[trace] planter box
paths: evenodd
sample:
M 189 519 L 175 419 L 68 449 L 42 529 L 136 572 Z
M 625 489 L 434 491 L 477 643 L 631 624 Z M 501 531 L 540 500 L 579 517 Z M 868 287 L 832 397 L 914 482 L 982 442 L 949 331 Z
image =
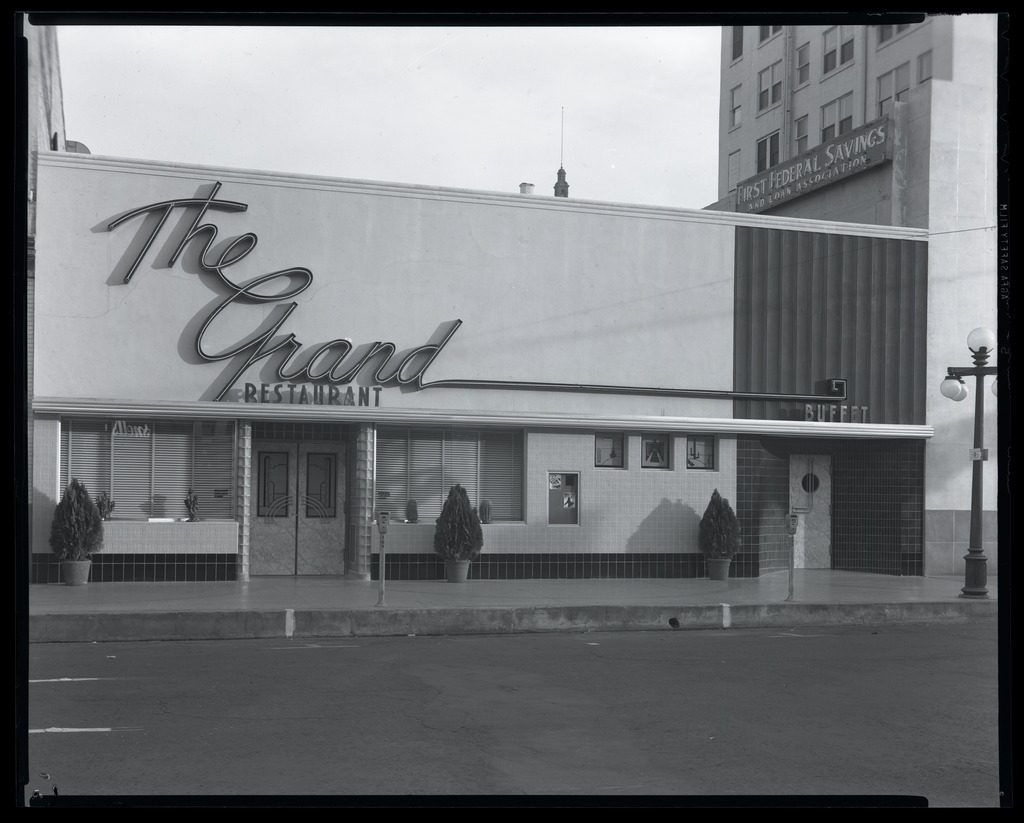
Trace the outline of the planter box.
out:
M 234 521 L 152 522 L 113 519 L 104 522 L 104 538 L 102 550 L 97 554 L 238 554 L 238 523 Z
M 83 560 L 79 561 L 69 560 L 61 561 L 61 574 L 64 584 L 72 586 L 88 584 L 92 561 L 90 560 Z

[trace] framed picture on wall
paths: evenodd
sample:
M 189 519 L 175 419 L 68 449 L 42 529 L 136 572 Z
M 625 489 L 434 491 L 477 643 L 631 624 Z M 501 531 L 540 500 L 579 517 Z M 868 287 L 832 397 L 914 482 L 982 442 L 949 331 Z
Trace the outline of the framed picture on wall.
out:
M 669 457 L 670 439 L 668 435 L 644 435 L 642 439 L 641 460 L 641 467 L 646 468 L 666 469 L 670 468 Z
M 620 433 L 595 435 L 595 467 L 606 467 L 623 468 L 625 464 L 624 453 L 624 435 Z
M 686 450 L 686 463 L 687 469 L 706 470 L 715 470 L 715 438 L 711 435 L 699 436 L 691 435 L 687 437 Z

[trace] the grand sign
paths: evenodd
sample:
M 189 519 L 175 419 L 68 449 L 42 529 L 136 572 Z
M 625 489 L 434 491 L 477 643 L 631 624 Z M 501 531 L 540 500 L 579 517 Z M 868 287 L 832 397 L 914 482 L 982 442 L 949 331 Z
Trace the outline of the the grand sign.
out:
M 246 370 L 256 363 L 280 352 L 275 374 L 283 384 L 316 383 L 347 384 L 371 369 L 374 384 L 420 385 L 424 372 L 461 325 L 461 320 L 450 321 L 442 327 L 435 340 L 406 353 L 398 363 L 391 363 L 398 347 L 392 342 L 375 341 L 354 352 L 352 342 L 345 338 L 336 338 L 319 345 L 310 354 L 296 357 L 303 345 L 292 332 L 276 343 L 272 341 L 298 306 L 294 301 L 280 307 L 281 311 L 240 343 L 219 352 L 209 352 L 204 345 L 204 337 L 217 319 L 229 306 L 247 303 L 284 303 L 305 291 L 313 282 L 313 273 L 305 267 L 288 268 L 259 276 L 243 284 L 233 281 L 224 271 L 249 256 L 259 240 L 252 232 L 235 237 L 214 260 L 208 256 L 219 229 L 212 224 L 200 224 L 208 210 L 245 211 L 248 204 L 214 199 L 222 184 L 217 181 L 208 197 L 176 199 L 147 205 L 124 214 L 108 224 L 109 231 L 140 215 L 155 214 L 158 218 L 148 235 L 141 229 L 139 250 L 123 275 L 123 281 L 128 284 L 173 211 L 198 206 L 198 213 L 167 261 L 169 267 L 176 262 L 190 241 L 205 238 L 198 260 L 201 271 L 216 274 L 229 295 L 213 309 L 201 325 L 194 344 L 196 354 L 203 360 L 213 362 L 236 358 L 239 364 L 214 398 L 221 401 Z
M 284 325 L 299 306 L 293 299 L 307 290 L 313 281 L 313 273 L 305 267 L 293 267 L 260 275 L 245 282 L 236 282 L 226 272 L 251 254 L 259 239 L 251 231 L 230 240 L 218 254 L 212 251 L 218 227 L 201 221 L 210 210 L 241 212 L 249 208 L 245 203 L 215 199 L 222 183 L 216 182 L 207 197 L 180 198 L 146 205 L 123 214 L 106 225 L 111 231 L 136 217 L 148 216 L 130 247 L 121 281 L 129 283 L 175 210 L 196 209 L 196 214 L 165 262 L 172 267 L 194 239 L 202 243 L 198 257 L 200 272 L 215 275 L 227 294 L 202 321 L 194 341 L 195 354 L 205 362 L 233 360 L 229 375 L 213 398 L 222 401 L 251 366 L 276 355 L 276 383 L 245 383 L 240 396 L 245 403 L 284 403 L 369 406 L 371 388 L 374 406 L 379 406 L 381 387 L 521 390 L 688 397 L 798 401 L 845 400 L 845 381 L 825 394 L 783 394 L 658 387 L 470 379 L 452 379 L 423 382 L 425 372 L 463 323 L 459 319 L 442 322 L 429 342 L 399 354 L 393 342 L 375 341 L 356 348 L 348 338 L 338 337 L 305 349 L 294 333 L 282 334 Z M 265 321 L 240 342 L 218 351 L 210 351 L 205 341 L 208 333 L 228 307 L 249 304 L 278 304 Z M 358 382 L 358 396 L 350 385 L 342 392 L 339 386 Z
M 881 119 L 819 145 L 791 160 L 775 166 L 738 184 L 736 191 L 737 210 L 746 213 L 757 213 L 776 207 L 787 201 L 872 168 L 891 158 L 892 130 L 889 119 Z

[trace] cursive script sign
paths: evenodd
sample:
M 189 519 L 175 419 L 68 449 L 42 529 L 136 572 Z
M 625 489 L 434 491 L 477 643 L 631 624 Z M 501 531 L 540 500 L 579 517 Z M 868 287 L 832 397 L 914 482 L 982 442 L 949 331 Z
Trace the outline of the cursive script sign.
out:
M 307 290 L 314 280 L 310 269 L 297 266 L 260 275 L 242 284 L 232 279 L 226 271 L 246 258 L 255 248 L 259 239 L 250 231 L 232 239 L 218 255 L 211 250 L 219 227 L 202 221 L 209 211 L 244 212 L 248 204 L 215 198 L 222 185 L 216 181 L 207 197 L 190 197 L 152 203 L 122 214 L 107 225 L 108 232 L 137 217 L 151 215 L 157 218 L 148 231 L 144 223 L 135 242 L 140 250 L 129 263 L 122 280 L 129 283 L 175 210 L 196 209 L 195 216 L 166 261 L 172 267 L 192 241 L 201 242 L 198 261 L 201 272 L 215 275 L 228 295 L 203 320 L 193 344 L 200 360 L 214 362 L 235 359 L 238 364 L 213 399 L 221 401 L 250 366 L 276 355 L 276 384 L 245 383 L 243 402 L 283 402 L 286 388 L 289 402 L 310 402 L 331 405 L 353 405 L 355 396 L 349 387 L 343 396 L 335 388 L 366 374 L 365 383 L 373 382 L 374 406 L 378 406 L 380 387 L 402 385 L 420 390 L 431 388 L 546 391 L 708 398 L 727 400 L 837 401 L 845 399 L 845 380 L 825 394 L 788 394 L 641 386 L 474 379 L 452 379 L 423 382 L 425 372 L 463 323 L 460 319 L 444 322 L 430 341 L 399 356 L 394 342 L 374 341 L 356 349 L 348 338 L 336 338 L 306 349 L 293 332 L 273 342 L 299 305 L 293 299 Z M 238 343 L 218 352 L 209 351 L 203 340 L 225 310 L 234 305 L 278 303 L 280 311 Z M 369 405 L 369 387 L 360 387 L 358 405 Z M 315 385 L 312 393 L 303 388 L 306 383 Z M 330 384 L 326 393 L 315 384 Z
M 293 300 L 313 283 L 313 273 L 305 267 L 288 268 L 262 275 L 243 284 L 233 281 L 225 271 L 248 256 L 258 244 L 257 236 L 250 232 L 236 237 L 215 257 L 211 257 L 211 248 L 218 233 L 217 225 L 201 222 L 209 210 L 246 211 L 248 204 L 215 199 L 222 183 L 216 182 L 207 198 L 187 198 L 164 201 L 140 207 L 122 215 L 107 225 L 109 231 L 140 215 L 158 214 L 158 220 L 147 236 L 143 235 L 140 250 L 123 276 L 123 282 L 129 283 L 175 209 L 197 208 L 198 212 L 167 261 L 172 267 L 192 240 L 205 240 L 199 255 L 199 266 L 203 272 L 215 274 L 229 295 L 212 310 L 200 327 L 194 343 L 196 353 L 203 361 L 214 362 L 237 358 L 240 364 L 216 395 L 214 400 L 221 400 L 246 370 L 256 363 L 278 354 L 276 374 L 280 382 L 348 384 L 366 370 L 373 368 L 373 383 L 422 386 L 422 375 L 461 325 L 461 320 L 449 321 L 433 340 L 409 352 L 397 363 L 392 362 L 397 349 L 393 342 L 375 341 L 367 345 L 364 352 L 353 353 L 353 343 L 345 338 L 337 338 L 321 344 L 310 353 L 300 351 L 303 345 L 292 332 L 277 343 L 270 343 L 299 305 Z M 235 304 L 286 303 L 274 323 L 258 328 L 245 340 L 220 352 L 210 352 L 204 345 L 204 337 L 223 311 Z

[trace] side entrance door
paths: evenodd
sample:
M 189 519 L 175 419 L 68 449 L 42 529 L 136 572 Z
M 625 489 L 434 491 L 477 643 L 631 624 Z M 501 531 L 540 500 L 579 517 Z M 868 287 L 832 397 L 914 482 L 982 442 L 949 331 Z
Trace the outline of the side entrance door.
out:
M 831 455 L 790 455 L 790 510 L 799 515 L 797 530 L 794 536 L 794 568 L 831 569 Z
M 252 475 L 250 545 L 250 575 L 339 575 L 344 573 L 345 493 L 344 446 L 337 442 L 307 441 L 255 441 L 253 445 L 254 462 Z

